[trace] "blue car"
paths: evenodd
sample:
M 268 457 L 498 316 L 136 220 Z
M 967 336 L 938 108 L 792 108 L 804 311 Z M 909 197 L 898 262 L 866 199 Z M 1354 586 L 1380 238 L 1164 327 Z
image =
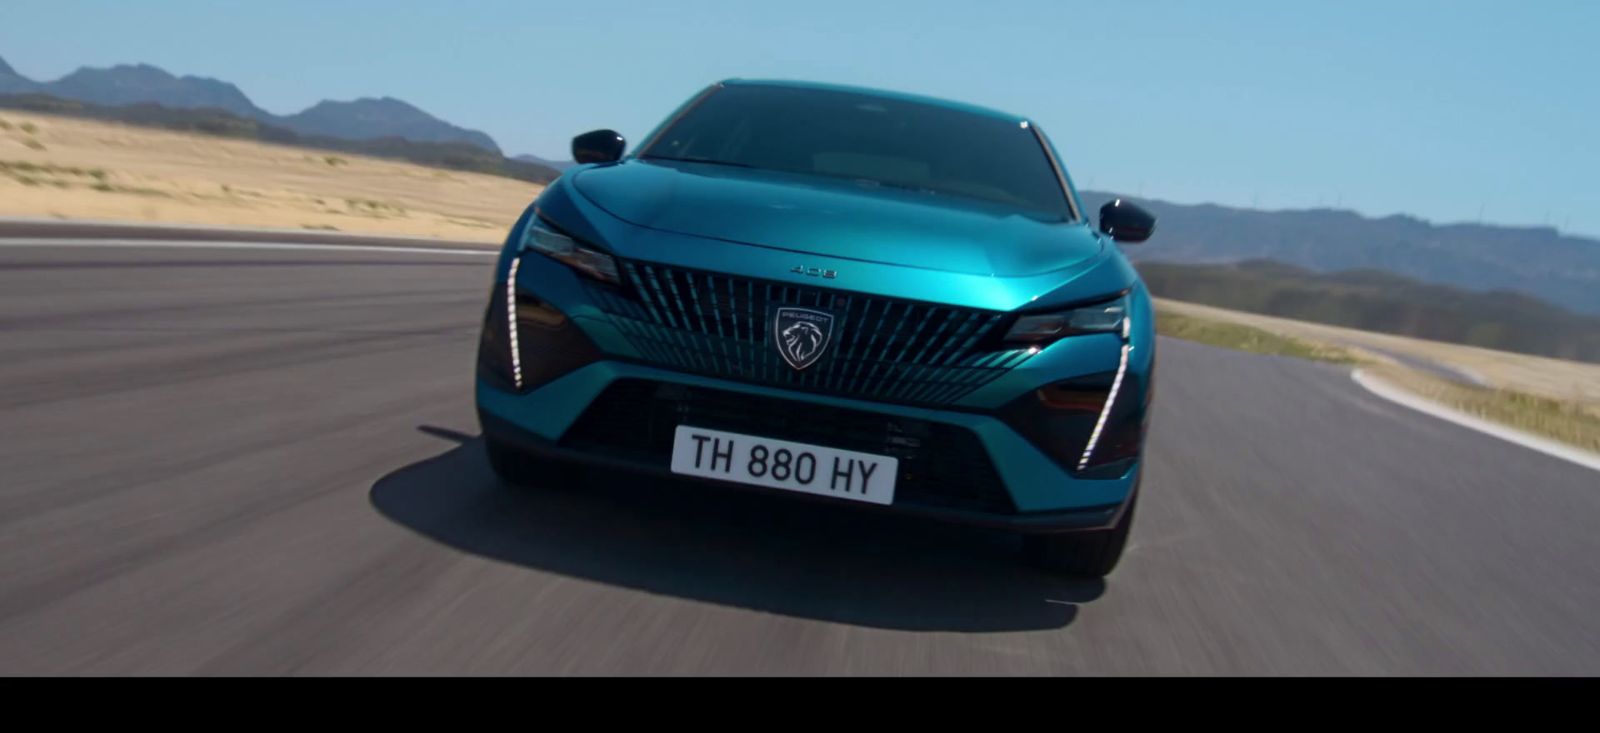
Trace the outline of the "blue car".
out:
M 508 485 L 536 483 L 576 463 L 599 464 L 786 497 L 1015 530 L 1029 556 L 1054 571 L 1095 578 L 1112 572 L 1126 545 L 1140 488 L 1156 344 L 1150 295 L 1118 245 L 1147 239 L 1154 217 L 1126 200 L 1107 203 L 1092 224 L 1049 138 L 1028 118 L 926 97 L 823 84 L 733 80 L 716 83 L 685 103 L 630 153 L 621 135 L 604 129 L 573 139 L 575 165 L 543 191 L 514 224 L 498 261 L 477 353 L 476 404 L 490 464 Z

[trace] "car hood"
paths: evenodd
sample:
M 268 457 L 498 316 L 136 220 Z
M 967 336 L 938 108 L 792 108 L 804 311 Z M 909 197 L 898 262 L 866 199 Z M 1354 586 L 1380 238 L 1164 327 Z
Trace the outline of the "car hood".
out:
M 1096 256 L 1104 245 L 1084 224 L 1043 221 L 1004 207 L 895 189 L 874 188 L 849 181 L 692 163 L 632 160 L 577 172 L 571 183 L 584 197 L 613 216 L 634 225 L 685 235 L 869 262 L 999 277 L 1019 277 L 1067 268 Z

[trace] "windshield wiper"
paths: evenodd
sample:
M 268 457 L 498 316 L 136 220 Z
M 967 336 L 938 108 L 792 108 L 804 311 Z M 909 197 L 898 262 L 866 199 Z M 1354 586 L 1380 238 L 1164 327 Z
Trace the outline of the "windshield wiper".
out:
M 742 163 L 705 158 L 679 157 L 656 155 L 645 155 L 640 157 L 647 160 L 664 160 L 669 161 L 699 163 L 723 166 L 745 168 L 754 168 L 755 166 Z

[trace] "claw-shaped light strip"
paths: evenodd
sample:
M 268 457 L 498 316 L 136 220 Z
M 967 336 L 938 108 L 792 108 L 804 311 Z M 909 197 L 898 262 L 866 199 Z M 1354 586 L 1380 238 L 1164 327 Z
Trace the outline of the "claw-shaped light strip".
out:
M 1118 393 L 1123 380 L 1128 362 L 1129 353 L 1131 346 L 1125 343 L 1121 348 L 1120 363 L 1111 389 L 1077 467 L 1080 471 L 1086 468 L 1091 458 L 1109 415 L 1115 404 Z
M 507 329 L 509 336 L 510 356 L 515 387 L 520 390 L 522 386 L 522 372 L 520 362 L 520 351 L 518 341 L 517 306 L 517 291 L 516 284 L 518 271 L 520 263 L 520 257 L 511 259 L 506 284 Z

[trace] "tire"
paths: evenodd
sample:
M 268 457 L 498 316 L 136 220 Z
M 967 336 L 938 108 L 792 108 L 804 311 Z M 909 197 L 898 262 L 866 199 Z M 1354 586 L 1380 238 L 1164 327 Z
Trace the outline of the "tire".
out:
M 1049 535 L 1032 535 L 1024 538 L 1024 550 L 1030 560 L 1038 566 L 1053 573 L 1084 578 L 1103 578 L 1114 570 L 1123 554 L 1133 524 L 1138 495 L 1137 489 L 1116 525 L 1109 529 Z
M 534 486 L 556 487 L 569 479 L 575 473 L 565 464 L 541 459 L 489 438 L 484 444 L 491 469 L 503 484 L 517 488 L 526 488 Z

